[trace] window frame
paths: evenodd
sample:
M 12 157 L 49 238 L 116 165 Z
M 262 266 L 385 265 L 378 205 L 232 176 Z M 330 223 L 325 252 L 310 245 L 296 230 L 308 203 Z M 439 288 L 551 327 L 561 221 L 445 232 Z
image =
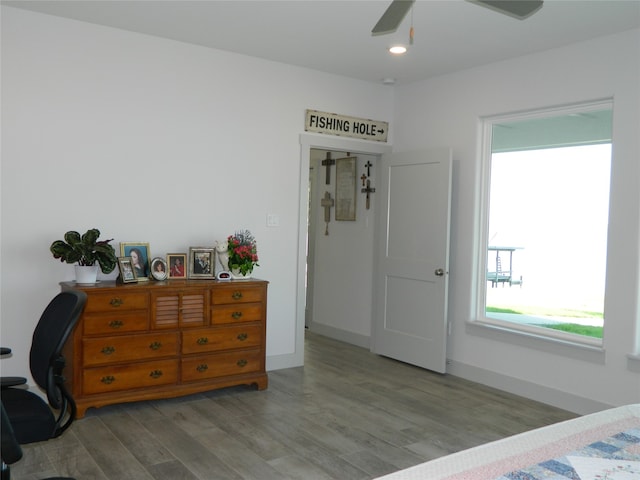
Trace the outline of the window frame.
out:
M 480 139 L 480 166 L 478 196 L 476 258 L 477 258 L 473 317 L 470 322 L 471 325 L 493 329 L 494 333 L 505 332 L 543 341 L 548 341 L 566 346 L 571 346 L 604 352 L 604 338 L 607 329 L 603 328 L 603 339 L 590 337 L 537 326 L 516 323 L 486 316 L 487 284 L 488 238 L 490 213 L 489 208 L 492 155 L 492 139 L 493 129 L 496 124 L 546 118 L 609 109 L 613 112 L 614 104 L 611 98 L 589 102 L 544 108 L 534 110 L 479 117 Z M 604 298 L 605 312 L 607 300 L 605 284 Z M 603 327 L 606 326 L 606 315 L 603 315 Z M 611 200 L 611 177 L 610 179 L 609 199 Z M 611 216 L 611 203 L 610 201 L 608 216 Z M 608 271 L 608 261 L 604 270 Z M 613 162 L 613 154 L 610 161 Z M 613 138 L 611 142 L 613 149 Z

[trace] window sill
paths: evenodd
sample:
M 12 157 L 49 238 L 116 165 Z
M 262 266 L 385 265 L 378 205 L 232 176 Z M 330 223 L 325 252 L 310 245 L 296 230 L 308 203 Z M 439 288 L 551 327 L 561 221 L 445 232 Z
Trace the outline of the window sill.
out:
M 515 328 L 506 322 L 490 319 L 484 321 L 479 320 L 467 322 L 467 333 L 489 339 L 516 345 L 583 361 L 600 364 L 605 364 L 605 351 L 599 339 L 588 339 L 584 342 L 580 342 L 554 336 L 543 335 L 535 332 L 536 328 L 522 329 Z M 640 357 L 638 357 L 638 364 L 640 369 Z

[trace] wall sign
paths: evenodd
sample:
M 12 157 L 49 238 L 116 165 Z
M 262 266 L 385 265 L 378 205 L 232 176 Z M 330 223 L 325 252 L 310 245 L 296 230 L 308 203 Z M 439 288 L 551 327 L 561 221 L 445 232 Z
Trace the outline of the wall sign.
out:
M 305 131 L 307 131 L 340 136 L 344 136 L 383 142 L 387 142 L 388 126 L 388 122 L 365 119 L 306 109 Z

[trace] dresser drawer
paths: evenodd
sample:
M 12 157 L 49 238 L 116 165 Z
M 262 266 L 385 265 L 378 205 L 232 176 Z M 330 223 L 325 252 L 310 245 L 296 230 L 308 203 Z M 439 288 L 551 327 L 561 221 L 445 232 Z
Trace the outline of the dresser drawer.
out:
M 263 305 L 259 303 L 254 303 L 252 304 L 222 305 L 217 305 L 212 307 L 211 316 L 211 320 L 212 324 L 223 324 L 245 322 L 261 321 L 263 314 Z
M 96 294 L 88 295 L 84 310 L 84 314 L 99 312 L 109 312 L 127 310 L 146 310 L 149 306 L 149 298 L 146 293 L 134 292 L 118 292 L 116 293 Z
M 84 338 L 83 343 L 83 366 L 89 366 L 150 359 L 178 355 L 178 339 L 179 333 L 174 333 L 156 333 L 136 335 L 127 335 L 96 338 Z
M 251 349 L 249 350 L 202 356 L 186 358 L 182 359 L 182 381 L 186 382 L 246 373 L 255 372 L 261 370 L 262 366 L 262 355 L 260 349 Z
M 116 313 L 102 314 L 85 314 L 83 318 L 84 335 L 108 334 L 141 331 L 148 331 L 148 312 L 145 310 L 131 312 L 125 311 Z
M 211 305 L 226 304 L 245 303 L 260 302 L 264 300 L 263 288 L 259 286 L 235 285 L 226 285 L 212 290 L 211 297 Z
M 83 394 L 93 394 L 173 384 L 177 383 L 178 375 L 178 359 L 152 361 L 129 365 L 105 367 L 87 369 L 83 371 Z
M 258 325 L 250 325 L 244 326 L 238 326 L 210 329 L 205 329 L 189 331 L 184 331 L 182 335 L 182 353 L 187 354 L 207 352 L 259 346 L 261 345 L 262 337 L 262 328 Z

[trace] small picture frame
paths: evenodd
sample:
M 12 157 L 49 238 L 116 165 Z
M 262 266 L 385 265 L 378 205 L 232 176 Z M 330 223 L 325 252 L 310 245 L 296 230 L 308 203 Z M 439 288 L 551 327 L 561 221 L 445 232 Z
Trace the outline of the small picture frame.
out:
M 154 279 L 158 281 L 162 281 L 166 280 L 168 275 L 167 268 L 167 264 L 165 260 L 160 257 L 155 257 L 151 262 L 151 274 Z
M 132 263 L 131 257 L 118 257 L 118 264 L 120 275 L 120 279 L 122 283 L 134 283 L 138 281 L 135 270 Z
M 149 243 L 129 242 L 122 242 L 120 245 L 121 257 L 130 257 L 132 266 L 134 267 L 138 281 L 147 281 L 150 275 L 150 254 Z
M 211 279 L 215 278 L 215 262 L 215 248 L 203 247 L 190 247 L 189 252 L 189 278 L 192 279 L 202 278 L 207 279 Z
M 168 277 L 170 279 L 187 279 L 187 254 L 183 253 L 167 253 Z

